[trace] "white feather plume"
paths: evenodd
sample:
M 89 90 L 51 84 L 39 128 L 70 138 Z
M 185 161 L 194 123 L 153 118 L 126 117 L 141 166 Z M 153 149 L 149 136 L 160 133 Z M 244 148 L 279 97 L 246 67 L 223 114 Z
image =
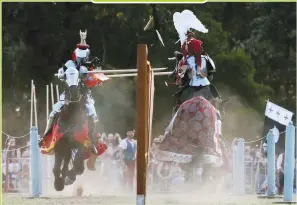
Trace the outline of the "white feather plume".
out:
M 208 33 L 208 29 L 206 29 L 204 25 L 201 22 L 194 14 L 192 11 L 188 10 L 185 10 L 181 13 L 185 20 L 185 22 L 188 26 L 190 28 L 194 29 L 203 33 Z
M 181 44 L 186 40 L 186 33 L 190 28 L 194 29 L 203 33 L 208 33 L 208 31 L 198 18 L 196 17 L 192 11 L 188 10 L 185 10 L 180 13 L 181 12 L 175 12 L 173 15 L 173 19 L 175 28 L 177 31 L 178 32 Z
M 178 32 L 181 44 L 185 41 L 186 37 L 186 33 L 188 28 L 185 25 L 183 21 L 183 17 L 181 13 L 179 12 L 175 12 L 173 15 L 173 20 L 176 31 Z

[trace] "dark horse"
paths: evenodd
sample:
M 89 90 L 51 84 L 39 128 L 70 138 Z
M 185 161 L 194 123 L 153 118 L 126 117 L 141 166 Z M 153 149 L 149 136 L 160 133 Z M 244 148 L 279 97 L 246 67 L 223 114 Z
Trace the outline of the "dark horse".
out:
M 88 142 L 88 130 L 87 117 L 84 105 L 83 100 L 78 101 L 80 102 L 75 103 L 71 103 L 63 107 L 58 117 L 57 122 L 54 126 L 58 126 L 59 132 L 64 135 L 55 146 L 55 163 L 53 171 L 55 178 L 55 187 L 57 191 L 63 190 L 64 185 L 68 185 L 73 183 L 76 179 L 76 175 L 81 175 L 84 171 L 85 147 Z M 68 170 L 68 165 L 72 156 L 74 154 L 73 166 L 71 170 Z M 63 162 L 63 166 L 62 171 L 60 168 Z M 65 184 L 65 178 L 67 179 Z
M 175 162 L 184 164 L 183 169 L 184 167 L 187 172 L 203 165 L 204 172 L 203 173 L 204 177 L 211 173 L 206 170 L 208 166 L 222 168 L 222 164 L 226 165 L 226 160 L 222 141 L 218 135 L 217 124 L 216 126 L 217 116 L 217 110 L 211 103 L 201 96 L 198 96 L 186 101 L 181 105 L 165 132 L 164 138 L 159 140 L 159 148 L 156 154 L 157 160 L 171 162 Z M 223 105 L 223 102 L 219 103 Z
M 84 166 L 85 152 L 89 142 L 88 133 L 88 117 L 85 109 L 84 98 L 81 94 L 80 89 L 80 78 L 78 70 L 76 68 L 70 67 L 65 72 L 65 80 L 66 84 L 65 93 L 65 103 L 60 112 L 56 115 L 52 129 L 46 136 L 42 146 L 41 147 L 41 152 L 45 154 L 49 154 L 49 152 L 54 152 L 55 158 L 55 162 L 53 170 L 54 178 L 55 176 L 54 186 L 57 191 L 62 191 L 65 185 L 71 184 L 75 181 L 76 177 L 84 172 Z M 69 163 L 72 158 L 74 154 L 73 166 L 71 170 L 69 170 Z M 64 182 L 67 176 L 67 183 Z

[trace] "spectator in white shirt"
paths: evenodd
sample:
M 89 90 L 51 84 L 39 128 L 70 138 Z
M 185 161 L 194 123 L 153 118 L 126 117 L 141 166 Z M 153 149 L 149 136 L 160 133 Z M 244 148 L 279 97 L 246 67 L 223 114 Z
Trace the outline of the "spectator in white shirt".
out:
M 136 140 L 132 139 L 134 138 L 134 131 L 128 131 L 127 134 L 127 138 L 123 139 L 120 143 L 119 147 L 121 159 L 125 167 L 124 176 L 124 184 L 128 184 L 129 187 L 132 192 L 133 188 L 135 175 L 136 155 L 137 145 Z
M 9 163 L 8 167 L 8 171 L 10 175 L 12 181 L 15 181 L 15 184 L 17 187 L 19 175 L 21 170 L 21 166 L 19 162 L 15 159 L 13 159 L 11 163 Z

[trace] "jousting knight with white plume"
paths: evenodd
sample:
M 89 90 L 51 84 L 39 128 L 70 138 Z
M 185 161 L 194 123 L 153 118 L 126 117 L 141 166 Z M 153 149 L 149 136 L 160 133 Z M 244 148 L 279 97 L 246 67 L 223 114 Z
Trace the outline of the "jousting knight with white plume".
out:
M 176 59 L 176 68 L 170 76 L 174 76 L 177 84 L 181 87 L 181 90 L 175 94 L 177 98 L 177 104 L 174 111 L 178 113 L 178 109 L 182 103 L 192 98 L 200 96 L 211 102 L 216 109 L 217 115 L 216 124 L 219 137 L 220 135 L 224 161 L 228 162 L 226 152 L 224 149 L 224 143 L 222 139 L 222 118 L 219 110 L 224 111 L 224 104 L 228 102 L 229 99 L 222 100 L 215 87 L 209 83 L 213 80 L 213 76 L 216 71 L 215 65 L 213 61 L 204 51 L 201 40 L 196 39 L 194 32 L 190 29 L 193 29 L 203 33 L 208 33 L 208 30 L 193 13 L 192 11 L 188 10 L 174 13 L 173 17 L 174 25 L 179 35 L 179 40 L 181 44 L 181 52 L 175 51 L 175 57 L 170 59 Z
M 219 97 L 219 95 L 214 87 L 210 88 L 210 82 L 213 78 L 213 74 L 215 73 L 215 65 L 213 61 L 204 51 L 202 46 L 203 42 L 195 38 L 195 33 L 190 29 L 193 29 L 203 33 L 208 33 L 208 30 L 193 13 L 193 12 L 189 10 L 185 10 L 181 12 L 175 12 L 173 16 L 174 25 L 179 35 L 179 40 L 181 44 L 181 53 L 177 51 L 174 51 L 175 57 L 169 59 L 176 59 L 177 63 L 174 72 L 170 76 L 175 78 L 176 82 L 182 89 L 176 93 L 178 100 L 175 110 L 176 111 L 181 104 L 187 100 L 197 96 L 202 96 L 209 101 L 216 97 Z

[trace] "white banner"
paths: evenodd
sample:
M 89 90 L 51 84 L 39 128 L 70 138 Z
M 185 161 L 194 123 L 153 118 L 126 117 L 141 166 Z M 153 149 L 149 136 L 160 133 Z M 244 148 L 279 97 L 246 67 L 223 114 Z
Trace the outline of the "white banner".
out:
M 292 119 L 293 113 L 275 104 L 268 101 L 267 101 L 265 113 L 265 116 L 286 126 L 287 126 Z

